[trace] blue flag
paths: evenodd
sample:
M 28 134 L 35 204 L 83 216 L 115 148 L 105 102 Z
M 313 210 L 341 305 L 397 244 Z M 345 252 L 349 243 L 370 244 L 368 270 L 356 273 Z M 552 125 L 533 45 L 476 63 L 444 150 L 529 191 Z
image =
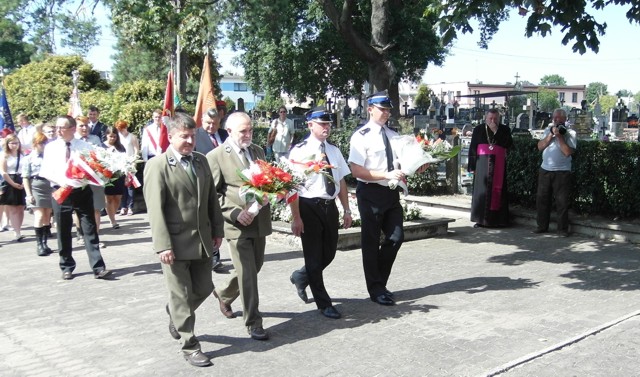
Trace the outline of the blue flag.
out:
M 4 87 L 3 86 L 0 98 L 0 130 L 5 129 L 3 128 L 8 128 L 14 132 L 15 132 L 14 122 L 13 121 L 9 107 L 6 94 Z

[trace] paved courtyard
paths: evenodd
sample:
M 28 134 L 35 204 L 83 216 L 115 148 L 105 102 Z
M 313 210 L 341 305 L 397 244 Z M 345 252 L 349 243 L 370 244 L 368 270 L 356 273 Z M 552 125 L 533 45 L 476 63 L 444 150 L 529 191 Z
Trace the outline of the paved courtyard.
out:
M 164 306 L 166 294 L 158 260 L 152 251 L 145 214 L 119 218 L 122 228 L 113 231 L 103 217 L 103 258 L 116 275 L 113 281 L 94 280 L 83 248 L 74 248 L 78 265 L 75 280 L 61 281 L 57 253 L 45 258 L 36 256 L 30 215 L 25 218 L 27 241 L 11 244 L 12 232 L 0 233 L 0 376 L 482 376 L 640 376 L 640 316 L 640 251 L 637 246 L 579 237 L 560 238 L 552 234 L 540 236 L 523 227 L 496 230 L 472 228 L 466 212 L 432 209 L 431 214 L 455 218 L 448 236 L 405 243 L 400 252 L 388 287 L 396 293 L 397 306 L 385 307 L 372 303 L 366 294 L 359 250 L 341 251 L 325 274 L 326 285 L 344 319 L 330 320 L 320 315 L 313 304 L 302 304 L 288 278 L 291 272 L 302 265 L 302 252 L 278 236 L 268 237 L 266 262 L 260 275 L 260 304 L 271 339 L 263 343 L 249 339 L 240 318 L 224 319 L 212 298 L 199 309 L 196 330 L 205 352 L 214 359 L 212 368 L 194 368 L 181 358 L 178 343 L 169 336 Z M 227 274 L 213 274 L 214 283 L 223 282 Z M 223 247 L 223 261 L 229 265 L 227 245 Z M 232 308 L 240 315 L 241 308 L 237 302 Z

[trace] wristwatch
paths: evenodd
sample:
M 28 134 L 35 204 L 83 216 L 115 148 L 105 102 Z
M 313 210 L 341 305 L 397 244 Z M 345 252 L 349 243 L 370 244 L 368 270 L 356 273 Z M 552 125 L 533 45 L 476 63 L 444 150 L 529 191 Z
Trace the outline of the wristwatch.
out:
M 350 215 L 352 213 L 351 210 L 346 210 L 345 209 L 344 214 L 349 214 Z

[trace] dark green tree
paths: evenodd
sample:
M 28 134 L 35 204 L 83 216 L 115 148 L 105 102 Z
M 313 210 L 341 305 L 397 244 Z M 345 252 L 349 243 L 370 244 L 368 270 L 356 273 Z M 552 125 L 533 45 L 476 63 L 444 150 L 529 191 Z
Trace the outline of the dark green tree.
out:
M 413 101 L 415 107 L 426 111 L 430 107 L 431 103 L 430 91 L 427 85 L 423 84 L 419 84 L 417 91 L 417 94 Z
M 36 51 L 33 45 L 23 41 L 24 37 L 24 33 L 23 29 L 12 21 L 6 18 L 0 19 L 0 65 L 10 70 L 21 66 L 29 62 L 32 54 Z
M 36 120 L 50 120 L 58 115 L 67 113 L 70 95 L 73 89 L 71 72 L 77 69 L 80 73 L 79 92 L 87 92 L 94 89 L 99 90 L 108 90 L 109 84 L 100 77 L 100 73 L 79 56 L 48 56 L 42 61 L 29 63 L 16 70 L 5 78 L 5 85 L 13 113 L 25 112 Z
M 630 90 L 624 89 L 622 89 L 615 93 L 615 95 L 618 97 L 632 97 L 633 95 L 633 94 Z
M 599 37 L 605 34 L 607 23 L 598 21 L 590 12 L 613 6 L 631 6 L 626 15 L 627 21 L 638 23 L 640 19 L 640 5 L 637 0 L 618 0 L 612 1 L 596 0 L 574 1 L 526 0 L 493 0 L 489 1 L 473 0 L 445 0 L 434 4 L 432 11 L 441 16 L 438 26 L 443 36 L 443 43 L 447 44 L 456 39 L 458 31 L 466 33 L 475 31 L 469 22 L 474 19 L 480 22 L 480 35 L 479 46 L 486 48 L 493 35 L 498 31 L 501 22 L 509 19 L 509 10 L 516 10 L 520 16 L 528 18 L 524 33 L 528 38 L 537 33 L 544 37 L 555 29 L 563 33 L 562 44 L 566 45 L 572 42 L 571 49 L 583 55 L 588 49 L 598 53 L 600 42 Z
M 542 77 L 540 81 L 540 85 L 545 86 L 566 86 L 567 84 L 565 78 L 557 74 L 549 74 L 551 75 L 546 75 Z
M 587 88 L 586 97 L 587 103 L 591 105 L 600 97 L 609 94 L 608 92 L 607 85 L 603 83 L 599 82 L 593 82 L 588 84 Z
M 433 29 L 438 15 L 424 13 L 431 1 L 420 0 L 416 1 L 349 0 L 343 1 L 273 1 L 255 0 L 233 1 L 224 1 L 229 28 L 228 36 L 235 48 L 244 52 L 240 61 L 244 67 L 246 78 L 252 87 L 259 88 L 272 96 L 282 91 L 295 96 L 299 100 L 306 98 L 323 98 L 328 91 L 341 95 L 356 95 L 360 93 L 366 80 L 371 86 L 371 92 L 388 89 L 395 104 L 396 116 L 399 102 L 397 83 L 401 80 L 418 81 L 429 62 L 440 64 L 444 56 L 444 51 Z
M 165 64 L 165 76 L 172 61 L 177 61 L 179 66 L 176 82 L 179 86 L 179 94 L 183 99 L 194 93 L 187 93 L 187 81 L 190 79 L 195 82 L 196 92 L 204 56 L 211 47 L 215 46 L 219 35 L 217 31 L 221 16 L 214 6 L 217 1 L 183 0 L 102 0 L 111 10 L 114 29 L 118 30 L 117 36 L 123 43 L 127 43 L 133 48 L 137 48 L 150 52 L 151 56 L 162 55 L 162 60 Z M 216 75 L 212 81 L 217 82 L 217 64 L 213 64 L 212 74 Z

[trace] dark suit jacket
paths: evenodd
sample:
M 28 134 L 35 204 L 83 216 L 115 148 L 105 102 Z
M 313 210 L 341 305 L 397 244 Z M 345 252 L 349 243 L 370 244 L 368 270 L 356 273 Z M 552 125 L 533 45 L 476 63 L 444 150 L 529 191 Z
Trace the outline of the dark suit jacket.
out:
M 98 123 L 91 129 L 89 133 L 92 135 L 94 135 L 98 136 L 101 142 L 105 140 L 106 124 L 105 126 L 102 122 L 98 121 Z
M 242 170 L 246 168 L 233 148 L 231 144 L 231 139 L 227 139 L 220 147 L 216 148 L 206 155 L 213 177 L 216 189 L 219 195 L 220 204 L 225 221 L 225 237 L 228 239 L 235 239 L 243 237 L 265 237 L 272 232 L 270 213 L 270 206 L 268 205 L 262 208 L 251 224 L 245 227 L 235 220 L 245 205 L 239 197 L 239 189 L 244 183 L 238 174 L 238 170 Z M 251 155 L 258 159 L 264 160 L 265 156 L 262 148 L 252 143 L 249 147 Z
M 175 255 L 176 260 L 194 260 L 213 256 L 213 237 L 224 237 L 223 220 L 212 175 L 204 155 L 193 152 L 193 166 L 197 179 L 197 188 L 193 183 L 172 150 L 168 149 L 165 153 L 148 161 L 145 167 L 143 190 L 147 208 L 152 235 L 153 247 L 157 253 L 171 248 Z
M 196 129 L 195 138 L 195 145 L 194 149 L 199 152 L 206 155 L 212 150 L 214 149 L 214 146 L 209 135 L 204 128 L 200 127 L 201 128 Z M 219 129 L 217 132 L 219 136 L 223 144 L 228 136 L 228 132 L 223 129 Z

